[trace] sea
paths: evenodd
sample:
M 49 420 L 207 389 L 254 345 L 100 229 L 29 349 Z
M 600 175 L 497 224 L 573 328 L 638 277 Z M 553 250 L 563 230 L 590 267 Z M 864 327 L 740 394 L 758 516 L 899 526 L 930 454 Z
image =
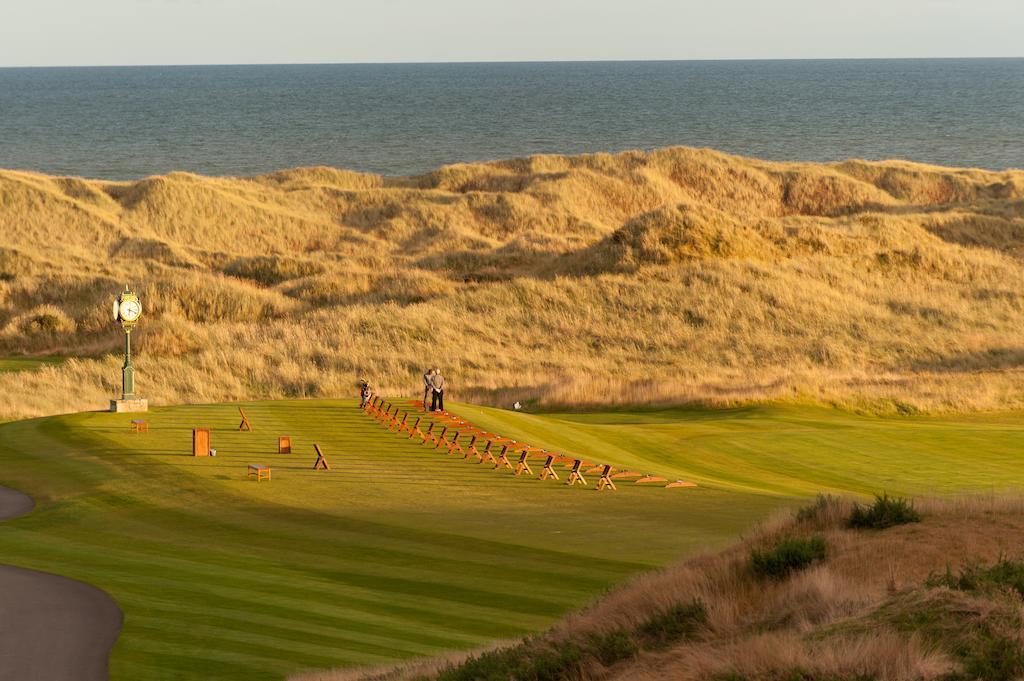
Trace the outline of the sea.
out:
M 573 154 L 686 145 L 769 159 L 818 161 L 897 158 L 944 165 L 1000 169 L 1024 166 L 1024 59 L 926 59 L 918 60 L 697 61 L 104 67 L 0 69 L 0 167 L 123 181 L 177 170 L 216 175 L 253 175 L 289 167 L 324 165 L 391 175 L 419 174 L 445 164 L 548 153 Z

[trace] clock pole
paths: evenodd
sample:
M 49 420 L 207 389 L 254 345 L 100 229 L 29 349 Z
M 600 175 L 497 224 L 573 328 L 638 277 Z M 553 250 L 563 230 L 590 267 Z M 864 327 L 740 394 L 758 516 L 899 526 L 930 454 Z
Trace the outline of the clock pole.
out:
M 125 355 L 124 364 L 122 370 L 122 400 L 134 399 L 134 369 L 131 360 L 131 329 L 125 326 Z
M 125 336 L 124 361 L 122 368 L 122 393 L 120 399 L 112 400 L 110 404 L 111 411 L 118 412 L 144 412 L 148 410 L 148 401 L 135 395 L 134 384 L 134 367 L 132 362 L 131 345 L 131 335 L 142 314 L 142 306 L 138 296 L 127 285 L 124 290 L 113 302 L 113 319 L 121 325 Z

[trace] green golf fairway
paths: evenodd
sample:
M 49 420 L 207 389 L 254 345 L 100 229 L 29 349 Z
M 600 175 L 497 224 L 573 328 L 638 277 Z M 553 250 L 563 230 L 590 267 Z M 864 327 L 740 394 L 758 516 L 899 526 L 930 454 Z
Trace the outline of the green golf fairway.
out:
M 14 372 L 31 370 L 46 366 L 51 366 L 59 364 L 66 360 L 62 357 L 46 357 L 42 358 L 0 358 L 0 372 Z
M 728 541 L 756 520 L 821 490 L 920 494 L 1001 488 L 1024 484 L 1024 468 L 1017 460 L 1024 443 L 1024 418 L 1016 414 L 978 417 L 878 419 L 813 407 L 762 407 L 737 410 L 528 415 L 457 404 L 452 411 L 510 437 L 596 461 L 698 482 L 699 489 L 642 488 L 620 480 L 618 493 L 594 493 L 595 475 L 586 489 L 510 475 L 416 443 L 384 429 L 347 400 L 244 403 L 256 432 L 238 432 L 238 405 L 182 406 L 152 410 L 149 434 L 129 433 L 130 415 L 87 413 L 0 425 L 0 483 L 33 495 L 39 505 L 32 514 L 0 525 L 0 561 L 86 580 L 108 591 L 126 612 L 124 627 L 110 664 L 114 681 L 158 679 L 277 679 L 304 669 L 380 663 L 461 648 L 541 629 L 631 574 Z M 191 428 L 211 427 L 216 458 L 191 457 Z M 273 481 L 259 483 L 245 476 L 249 462 L 272 466 Z M 313 441 L 322 444 L 332 470 L 313 471 Z M 277 435 L 291 435 L 294 454 L 277 454 Z

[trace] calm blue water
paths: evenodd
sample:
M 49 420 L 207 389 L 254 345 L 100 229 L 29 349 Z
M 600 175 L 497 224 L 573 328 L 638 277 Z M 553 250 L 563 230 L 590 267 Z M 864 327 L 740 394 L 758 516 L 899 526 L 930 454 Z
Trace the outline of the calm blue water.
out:
M 209 174 L 253 174 L 287 167 L 322 164 L 390 174 L 416 174 L 450 162 L 500 158 L 541 152 L 572 153 L 680 145 L 705 146 L 762 158 L 814 160 L 903 158 L 940 164 L 994 168 L 1024 167 L 1024 59 L 1010 60 L 901 60 L 779 61 L 253 66 L 0 69 L 0 166 L 123 180 L 180 169 Z

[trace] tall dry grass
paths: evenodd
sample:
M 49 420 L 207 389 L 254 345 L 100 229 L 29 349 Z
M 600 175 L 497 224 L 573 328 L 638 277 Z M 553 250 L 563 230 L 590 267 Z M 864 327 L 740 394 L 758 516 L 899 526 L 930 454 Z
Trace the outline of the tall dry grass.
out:
M 179 173 L 122 184 L 0 170 L 0 355 L 68 354 L 81 360 L 44 373 L 0 375 L 0 419 L 98 407 L 115 390 L 120 334 L 108 318 L 110 298 L 127 282 L 141 291 L 148 311 L 137 335 L 139 389 L 156 403 L 348 394 L 362 376 L 386 393 L 410 392 L 425 364 L 447 367 L 454 396 L 487 402 L 582 406 L 630 403 L 733 402 L 762 399 L 809 399 L 881 410 L 960 410 L 1024 406 L 1024 172 L 945 169 L 899 162 L 819 164 L 770 163 L 702 150 L 677 148 L 648 152 L 531 158 L 444 167 L 421 177 L 387 178 L 324 168 L 298 169 L 254 178 L 208 178 Z M 71 398 L 59 391 L 68 383 L 81 386 Z

